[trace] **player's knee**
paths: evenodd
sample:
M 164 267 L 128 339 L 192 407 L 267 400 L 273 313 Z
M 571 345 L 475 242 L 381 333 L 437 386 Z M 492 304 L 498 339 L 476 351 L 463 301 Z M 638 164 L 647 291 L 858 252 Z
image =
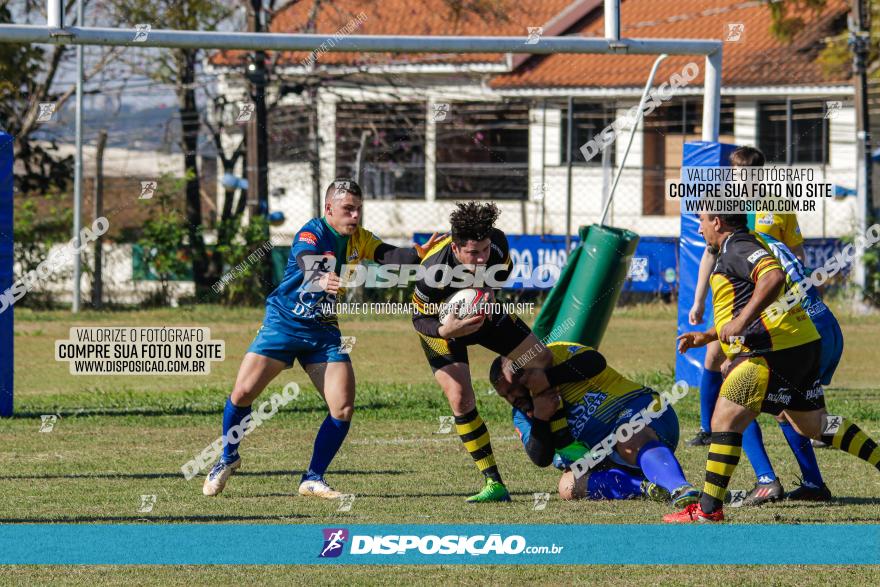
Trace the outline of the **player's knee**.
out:
M 347 421 L 351 421 L 353 417 L 354 411 L 354 405 L 350 404 L 339 407 L 333 408 L 330 411 L 331 416 L 337 420 Z

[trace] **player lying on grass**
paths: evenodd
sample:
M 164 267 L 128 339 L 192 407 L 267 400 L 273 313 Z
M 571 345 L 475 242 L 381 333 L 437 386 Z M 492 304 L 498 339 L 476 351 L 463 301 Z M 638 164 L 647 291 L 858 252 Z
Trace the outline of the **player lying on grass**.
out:
M 588 447 L 596 446 L 644 408 L 657 409 L 660 400 L 656 392 L 624 377 L 608 365 L 602 354 L 590 347 L 570 342 L 553 342 L 547 346 L 552 354 L 552 366 L 546 369 L 515 369 L 509 358 L 497 357 L 491 366 L 489 376 L 498 394 L 513 406 L 513 420 L 529 457 L 537 466 L 546 467 L 554 461 L 554 454 L 573 439 Z M 662 500 L 670 499 L 674 507 L 683 507 L 698 501 L 699 491 L 688 482 L 674 454 L 679 438 L 679 419 L 670 405 L 664 412 L 627 440 L 616 444 L 613 454 L 593 470 L 577 478 L 570 469 L 564 472 L 559 482 L 559 494 L 562 499 L 627 499 L 644 496 Z M 572 460 L 561 454 L 563 462 Z
M 824 485 L 812 445 L 809 440 L 798 434 L 783 418 L 779 425 L 802 471 L 804 481 L 800 488 L 787 495 L 772 466 L 764 445 L 761 430 L 756 419 L 745 431 L 743 437 L 743 448 L 755 473 L 756 483 L 743 502 L 744 506 L 755 506 L 782 498 L 818 501 L 830 499 L 830 493 Z M 765 236 L 789 249 L 789 258 L 802 263 L 805 259 L 803 245 L 804 240 L 795 214 L 784 214 L 761 212 L 748 215 L 748 227 L 759 236 Z M 688 444 L 692 446 L 709 444 L 712 414 L 722 383 L 721 367 L 725 359 L 719 343 L 716 341 L 708 344 L 700 387 L 701 413 L 701 431 Z M 701 260 L 694 304 L 689 317 L 690 323 L 696 325 L 702 320 L 710 276 L 717 257 L 707 246 Z M 816 324 L 823 341 L 822 359 L 824 365 L 837 364 L 842 350 L 842 339 L 833 331 L 839 328 L 830 313 L 823 315 L 824 324 Z M 759 167 L 765 164 L 764 154 L 754 147 L 744 146 L 735 150 L 730 157 L 732 167 Z M 789 270 L 780 258 L 784 270 Z M 827 382 L 823 381 L 823 385 L 830 383 L 830 375 Z M 821 330 L 825 326 L 828 336 Z
M 727 358 L 723 368 L 724 380 L 711 422 L 712 432 L 703 491 L 699 502 L 663 519 L 668 522 L 719 521 L 724 519 L 722 507 L 729 481 L 741 456 L 743 433 L 760 412 L 784 416 L 800 434 L 819 440 L 859 457 L 880 470 L 880 448 L 855 424 L 840 416 L 829 416 L 825 408 L 824 392 L 819 380 L 821 344 L 817 330 L 802 306 L 797 304 L 783 312 L 767 312 L 768 306 L 779 298 L 787 278 L 779 263 L 763 243 L 748 229 L 746 215 L 700 214 L 700 232 L 718 257 L 711 279 L 715 326 L 707 332 L 689 332 L 678 337 L 680 353 L 718 339 Z
M 424 246 L 413 249 L 399 248 L 386 244 L 361 226 L 362 191 L 354 181 L 342 179 L 333 182 L 326 191 L 323 217 L 310 220 L 295 235 L 283 280 L 267 299 L 265 320 L 243 359 L 232 393 L 227 400 L 223 416 L 223 454 L 206 478 L 203 488 L 204 495 L 215 496 L 223 490 L 231 473 L 241 466 L 238 439 L 228 437 L 228 432 L 250 414 L 252 404 L 269 383 L 282 371 L 298 360 L 327 404 L 329 413 L 318 430 L 309 467 L 299 486 L 299 494 L 332 499 L 341 495 L 324 481 L 324 474 L 346 437 L 354 411 L 355 379 L 349 356 L 343 347 L 334 304 L 343 291 L 340 285 L 339 271 L 342 264 L 352 264 L 368 260 L 381 264 L 396 263 L 418 263 L 421 254 L 435 242 L 436 235 Z
M 500 283 L 508 279 L 511 269 L 508 243 L 505 234 L 493 226 L 500 213 L 494 203 L 458 203 L 451 215 L 451 235 L 440 241 L 429 250 L 422 261 L 427 276 L 417 282 L 413 296 L 413 323 L 428 361 L 454 415 L 456 430 L 479 470 L 485 477 L 485 487 L 478 493 L 467 499 L 469 503 L 506 501 L 510 499 L 493 454 L 488 429 L 478 413 L 469 368 L 467 346 L 478 344 L 528 367 L 542 368 L 550 364 L 551 356 L 525 323 L 513 314 L 503 313 L 482 314 L 460 319 L 454 311 L 442 325 L 437 310 L 442 303 L 462 287 L 459 280 L 441 282 L 436 276 L 463 265 L 472 274 L 481 266 Z

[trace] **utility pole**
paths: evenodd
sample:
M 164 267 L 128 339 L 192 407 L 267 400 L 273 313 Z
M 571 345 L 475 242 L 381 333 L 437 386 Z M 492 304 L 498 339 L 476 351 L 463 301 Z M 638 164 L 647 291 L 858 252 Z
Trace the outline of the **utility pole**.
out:
M 96 172 L 94 182 L 94 214 L 92 218 L 96 219 L 104 215 L 103 204 L 104 173 L 103 168 L 103 158 L 108 135 L 107 130 L 103 129 L 99 132 L 96 153 Z M 99 237 L 94 244 L 94 269 L 92 289 L 92 307 L 99 310 L 102 306 L 103 288 L 103 258 L 102 251 L 103 241 Z
M 248 208 L 251 219 L 258 217 L 266 218 L 268 214 L 268 150 L 267 111 L 265 93 L 268 80 L 268 74 L 266 66 L 267 56 L 263 50 L 257 50 L 252 55 L 247 67 L 248 88 L 251 102 L 254 106 L 252 114 L 247 126 L 247 152 Z M 247 20 L 249 32 L 258 33 L 265 32 L 265 14 L 262 0 L 249 0 Z M 267 294 L 272 288 L 272 273 L 271 254 L 264 256 L 261 274 L 264 288 Z M 264 238 L 269 241 L 268 227 Z
M 850 42 L 853 52 L 853 70 L 854 76 L 858 158 L 857 184 L 858 220 L 858 234 L 864 235 L 873 214 L 872 165 L 872 154 L 869 115 L 868 76 L 868 62 L 870 47 L 870 0 L 853 0 L 852 18 L 850 24 Z M 858 250 L 854 270 L 857 285 L 863 293 L 868 285 L 868 270 L 864 261 L 864 250 Z

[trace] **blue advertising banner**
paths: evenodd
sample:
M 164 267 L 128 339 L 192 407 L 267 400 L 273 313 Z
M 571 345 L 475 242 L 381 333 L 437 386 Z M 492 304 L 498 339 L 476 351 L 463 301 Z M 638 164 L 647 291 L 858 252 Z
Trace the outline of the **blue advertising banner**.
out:
M 541 284 L 546 284 L 543 289 L 548 289 L 555 281 L 568 258 L 568 252 L 565 248 L 565 237 L 561 235 L 529 235 L 507 234 L 511 258 L 515 269 L 508 289 L 514 290 L 533 289 L 541 289 Z M 674 237 L 650 237 L 641 237 L 635 254 L 632 259 L 628 278 L 624 286 L 624 291 L 667 294 L 675 291 L 677 282 L 677 243 Z M 418 242 L 425 242 L 430 235 L 416 232 L 413 239 Z M 572 237 L 572 249 L 579 244 L 579 238 Z
M 622 524 L 594 525 L 350 525 L 338 522 L 332 525 L 265 525 L 203 524 L 115 525 L 37 524 L 0 526 L 0 564 L 117 564 L 133 565 L 210 564 L 271 564 L 275 565 L 338 564 L 504 564 L 511 565 L 546 564 L 572 565 L 613 564 L 752 564 L 823 565 L 880 564 L 880 525 L 777 524 L 773 525 L 644 525 Z M 684 548 L 662 548 L 657 545 L 688 545 Z M 247 548 L 225 548 L 223 544 L 240 544 Z

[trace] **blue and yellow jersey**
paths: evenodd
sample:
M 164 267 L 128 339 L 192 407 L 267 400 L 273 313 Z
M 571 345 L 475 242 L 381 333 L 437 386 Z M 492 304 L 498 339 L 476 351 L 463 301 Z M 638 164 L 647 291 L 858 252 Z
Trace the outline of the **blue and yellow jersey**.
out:
M 625 377 L 608 365 L 597 351 L 591 347 L 571 342 L 554 342 L 547 345 L 552 354 L 554 367 L 560 366 L 589 354 L 595 357 L 593 364 L 597 364 L 597 368 L 577 367 L 583 374 L 583 378 L 557 385 L 572 435 L 575 439 L 581 440 L 592 437 L 595 429 L 604 431 L 618 420 L 621 412 L 625 411 L 632 401 L 645 396 L 658 398 L 653 391 Z
M 825 305 L 817 288 L 813 287 L 805 288 L 804 284 L 808 281 L 808 270 L 785 244 L 767 234 L 755 234 L 766 245 L 776 258 L 786 275 L 786 290 L 797 289 L 803 308 L 818 327 L 817 321 L 831 315 L 829 308 Z
M 781 242 L 791 250 L 803 244 L 804 240 L 798 223 L 796 214 L 786 214 L 762 212 L 748 214 L 748 225 L 749 229 L 756 233 L 768 235 L 777 241 Z
M 716 264 L 710 278 L 716 332 L 720 333 L 721 329 L 741 312 L 753 295 L 757 281 L 768 272 L 782 269 L 781 265 L 765 243 L 749 230 L 743 228 L 736 231 L 725 240 L 717 257 Z M 770 313 L 766 309 L 746 329 L 741 340 L 732 349 L 729 341 L 720 340 L 723 352 L 729 357 L 740 355 L 758 355 L 802 345 L 819 339 L 819 334 L 802 306 L 798 305 L 778 315 Z
M 276 310 L 282 318 L 300 322 L 305 321 L 336 322 L 336 315 L 328 310 L 345 291 L 341 288 L 336 296 L 329 294 L 309 284 L 303 284 L 306 271 L 331 271 L 339 273 L 343 265 L 350 265 L 373 259 L 377 248 L 384 243 L 369 231 L 360 226 L 352 237 L 340 235 L 324 218 L 314 218 L 305 224 L 295 235 L 283 279 L 279 285 L 267 298 L 267 307 Z M 308 264 L 304 270 L 299 266 L 302 261 Z

